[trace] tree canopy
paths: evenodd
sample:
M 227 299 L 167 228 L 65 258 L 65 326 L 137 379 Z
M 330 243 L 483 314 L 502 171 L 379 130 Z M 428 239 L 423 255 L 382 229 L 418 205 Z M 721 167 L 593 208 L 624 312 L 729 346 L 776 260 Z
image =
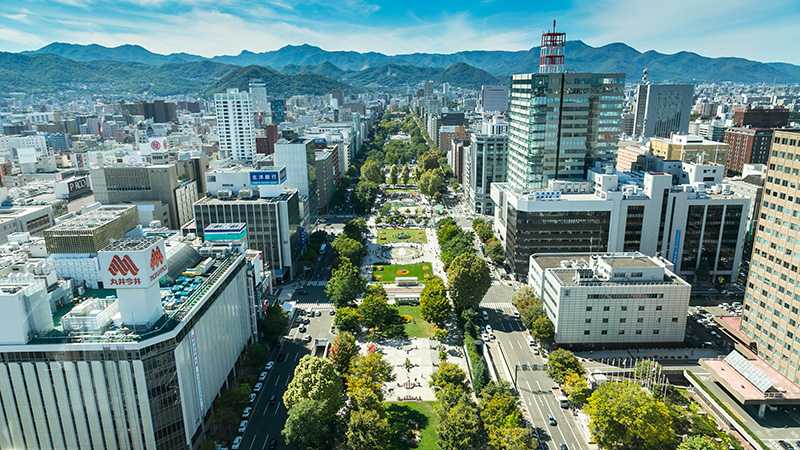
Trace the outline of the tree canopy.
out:
M 362 259 L 366 251 L 365 246 L 359 241 L 351 238 L 345 235 L 339 235 L 332 241 L 332 246 L 340 257 L 340 259 L 347 259 L 358 268 L 361 264 Z
M 337 308 L 352 305 L 357 297 L 363 292 L 366 286 L 366 282 L 360 275 L 359 269 L 348 259 L 343 259 L 337 267 L 333 269 L 331 276 L 325 288 L 325 292 Z
M 449 299 L 447 297 L 447 290 L 441 278 L 435 276 L 425 280 L 425 286 L 420 295 L 420 310 L 423 318 L 427 321 L 435 324 L 440 328 L 444 327 L 452 314 L 452 310 Z
M 359 352 L 359 348 L 355 336 L 351 333 L 347 331 L 340 331 L 333 340 L 329 349 L 328 356 L 333 363 L 338 373 L 345 376 L 349 371 L 351 360 L 357 356 Z
M 447 269 L 449 291 L 455 311 L 459 314 L 466 309 L 476 309 L 491 285 L 491 278 L 488 267 L 483 259 L 474 254 L 462 254 L 454 259 L 450 266 Z
M 335 417 L 327 414 L 330 409 L 323 401 L 311 399 L 301 399 L 288 410 L 288 415 L 282 431 L 282 435 L 287 444 L 302 450 L 320 450 L 333 448 L 335 442 L 329 438 L 334 431 Z
M 568 374 L 573 373 L 580 375 L 585 375 L 585 370 L 582 364 L 574 354 L 568 350 L 564 349 L 556 349 L 548 355 L 548 375 L 559 384 L 563 384 Z
M 338 375 L 334 365 L 330 360 L 309 355 L 305 355 L 299 362 L 283 396 L 283 401 L 288 411 L 303 399 L 320 401 L 326 408 L 325 412 L 330 415 L 334 415 L 344 405 L 344 393 L 341 379 Z

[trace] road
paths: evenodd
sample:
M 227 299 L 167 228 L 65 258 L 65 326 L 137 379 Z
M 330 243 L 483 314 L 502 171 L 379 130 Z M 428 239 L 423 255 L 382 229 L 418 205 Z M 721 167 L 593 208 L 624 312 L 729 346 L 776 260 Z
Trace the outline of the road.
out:
M 317 310 L 321 312 L 321 316 L 312 318 L 308 315 L 310 322 L 305 333 L 300 333 L 298 323 L 293 323 L 288 335 L 283 340 L 281 348 L 272 354 L 269 359 L 275 361 L 275 365 L 263 382 L 264 386 L 254 403 L 254 409 L 248 424 L 240 449 L 251 450 L 267 449 L 273 439 L 277 440 L 279 449 L 286 448 L 283 444 L 280 433 L 287 417 L 287 412 L 281 399 L 298 362 L 303 356 L 314 352 L 316 339 L 332 340 L 331 328 L 334 317 L 328 314 L 333 308 L 325 296 L 322 287 L 305 287 L 307 294 L 297 298 L 297 307 L 306 311 Z M 312 341 L 307 343 L 301 339 L 306 335 L 312 336 Z
M 528 343 L 528 334 L 520 320 L 514 317 L 516 310 L 510 302 L 510 295 L 504 304 L 501 298 L 495 296 L 486 299 L 481 309 L 489 312 L 489 323 L 493 328 L 496 339 L 488 345 L 499 376 L 507 380 L 511 377 L 516 380 L 516 386 L 521 399 L 532 420 L 532 426 L 538 433 L 542 444 L 540 448 L 559 449 L 564 442 L 570 450 L 589 448 L 571 411 L 560 407 L 551 387 L 557 386 L 544 370 L 545 361 L 542 357 L 534 354 Z M 556 417 L 557 426 L 549 425 L 549 416 Z

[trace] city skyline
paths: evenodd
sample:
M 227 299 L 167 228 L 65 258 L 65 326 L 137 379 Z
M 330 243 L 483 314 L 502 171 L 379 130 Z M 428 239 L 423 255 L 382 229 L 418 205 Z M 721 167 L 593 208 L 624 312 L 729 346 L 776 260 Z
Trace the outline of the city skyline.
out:
M 775 42 L 788 41 L 793 37 L 793 24 L 800 15 L 800 7 L 788 0 L 780 0 L 766 4 L 752 0 L 737 0 L 723 10 L 708 2 L 695 3 L 683 0 L 666 4 L 647 4 L 631 1 L 559 1 L 546 4 L 482 0 L 444 6 L 439 2 L 413 2 L 401 5 L 383 1 L 351 0 L 329 4 L 315 0 L 288 2 L 281 0 L 248 3 L 235 0 L 212 2 L 205 0 L 128 0 L 113 2 L 102 0 L 25 0 L 0 6 L 0 49 L 12 52 L 37 49 L 52 42 L 110 45 L 136 44 L 158 53 L 186 52 L 206 56 L 237 54 L 243 50 L 258 52 L 306 43 L 330 50 L 374 51 L 389 54 L 400 54 L 417 52 L 450 53 L 466 50 L 526 50 L 537 45 L 539 33 L 555 18 L 570 32 L 569 39 L 583 41 L 592 46 L 623 42 L 641 51 L 654 50 L 663 53 L 689 51 L 712 57 L 741 57 L 764 62 L 800 63 L 800 49 L 781 45 L 763 46 L 760 41 L 767 32 Z M 676 33 L 675 30 L 690 30 L 694 33 Z M 163 39 L 167 31 L 171 39 Z

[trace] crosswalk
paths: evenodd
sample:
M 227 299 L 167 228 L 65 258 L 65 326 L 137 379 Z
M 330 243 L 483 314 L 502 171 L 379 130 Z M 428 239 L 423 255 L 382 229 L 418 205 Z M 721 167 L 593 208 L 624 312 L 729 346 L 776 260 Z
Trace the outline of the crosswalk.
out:
M 490 308 L 509 309 L 513 307 L 513 304 L 510 302 L 481 302 L 480 305 L 481 307 Z

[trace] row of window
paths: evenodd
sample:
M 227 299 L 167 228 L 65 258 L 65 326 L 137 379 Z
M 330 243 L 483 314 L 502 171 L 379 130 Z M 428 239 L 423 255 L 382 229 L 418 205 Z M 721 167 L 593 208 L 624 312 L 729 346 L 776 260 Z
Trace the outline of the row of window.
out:
M 643 317 L 640 317 L 636 319 L 636 323 L 641 323 L 645 322 Z M 609 323 L 609 318 L 602 318 L 600 323 Z M 618 323 L 627 323 L 627 318 L 620 318 Z M 585 323 L 588 324 L 592 323 L 592 319 L 590 318 L 585 318 Z M 671 320 L 672 323 L 677 323 L 678 321 L 678 317 L 673 317 Z M 657 323 L 661 323 L 661 317 L 657 318 Z
M 645 311 L 646 307 L 643 305 L 639 305 L 637 309 L 639 311 Z M 662 305 L 655 305 L 655 311 L 660 311 L 663 309 Z M 593 306 L 586 306 L 585 312 L 589 312 L 593 311 Z M 629 306 L 624 305 L 620 307 L 620 311 L 627 311 Z M 610 306 L 603 306 L 602 311 L 607 312 L 605 311 L 610 311 Z M 662 296 L 657 298 L 663 298 L 663 294 L 658 294 Z
M 643 334 L 643 330 L 639 329 L 635 330 L 635 335 L 641 335 Z M 659 329 L 653 329 L 652 332 L 653 335 L 657 335 L 661 333 Z M 624 330 L 618 330 L 617 333 L 618 335 L 622 335 L 626 334 Z M 584 330 L 583 334 L 586 335 L 591 335 L 591 331 L 589 330 Z M 608 334 L 608 330 L 601 330 L 600 333 L 602 335 L 606 335 Z

